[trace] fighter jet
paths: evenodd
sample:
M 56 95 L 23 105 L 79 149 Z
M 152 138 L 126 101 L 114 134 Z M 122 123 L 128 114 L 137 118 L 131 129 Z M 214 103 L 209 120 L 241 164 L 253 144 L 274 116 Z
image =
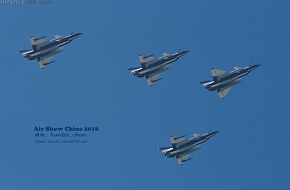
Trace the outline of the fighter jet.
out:
M 218 133 L 220 131 L 213 131 L 215 132 L 210 132 L 203 135 L 197 134 L 193 134 L 193 137 L 189 138 L 185 138 L 185 136 L 176 137 L 171 135 L 170 140 L 172 144 L 172 147 L 163 147 L 159 148 L 165 156 L 170 157 L 168 158 L 176 157 L 177 160 L 179 165 L 183 165 L 184 163 L 185 162 L 191 160 L 190 155 L 192 152 L 196 151 L 200 148 L 201 144 L 205 142 L 210 138 Z
M 180 51 L 172 54 L 168 53 L 162 53 L 162 57 L 154 57 L 154 54 L 149 55 L 147 56 L 143 55 L 139 55 L 139 62 L 141 63 L 141 67 L 134 67 L 127 69 L 135 76 L 140 78 L 145 77 L 149 86 L 153 85 L 156 82 L 164 78 L 159 78 L 160 74 L 165 71 L 169 69 L 172 63 L 179 59 L 181 57 L 187 54 L 190 51 Z
M 213 80 L 200 82 L 204 88 L 210 91 L 214 91 L 217 90 L 218 94 L 221 99 L 224 99 L 225 97 L 233 86 L 241 82 L 241 79 L 255 69 L 260 66 L 260 64 L 256 64 L 254 65 L 242 68 L 237 66 L 233 70 L 229 72 L 217 69 L 212 69 L 211 71 L 213 78 Z
M 69 43 L 73 40 L 79 37 L 83 33 L 72 33 L 72 34 L 65 36 L 57 35 L 56 34 L 54 39 L 49 40 L 45 39 L 47 37 L 45 36 L 39 38 L 35 37 L 30 37 L 30 41 L 32 45 L 33 50 L 20 50 L 20 52 L 23 56 L 29 60 L 37 60 L 41 69 L 44 69 L 47 64 L 53 63 L 52 58 L 54 55 L 62 51 L 65 45 Z

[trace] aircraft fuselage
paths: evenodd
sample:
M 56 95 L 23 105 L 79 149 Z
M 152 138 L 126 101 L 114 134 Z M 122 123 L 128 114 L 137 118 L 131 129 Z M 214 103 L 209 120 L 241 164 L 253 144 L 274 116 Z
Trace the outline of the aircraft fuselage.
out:
M 242 78 L 247 75 L 253 70 L 259 66 L 260 65 L 254 65 L 252 66 L 251 66 L 235 70 L 217 77 L 214 77 L 214 79 L 210 81 L 205 81 L 201 82 L 204 88 L 208 89 L 209 91 L 213 91 L 224 88 L 233 86 L 234 85 L 239 83 L 241 78 Z

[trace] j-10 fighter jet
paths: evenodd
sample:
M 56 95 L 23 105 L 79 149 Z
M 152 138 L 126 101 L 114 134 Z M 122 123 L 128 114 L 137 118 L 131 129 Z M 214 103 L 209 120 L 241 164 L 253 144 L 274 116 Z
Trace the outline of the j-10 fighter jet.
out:
M 139 55 L 139 62 L 141 63 L 141 67 L 135 67 L 127 69 L 130 70 L 133 75 L 137 77 L 145 77 L 149 86 L 153 85 L 156 82 L 162 79 L 163 78 L 159 78 L 160 74 L 165 71 L 169 69 L 172 63 L 179 59 L 181 57 L 187 54 L 190 51 L 179 51 L 181 52 L 173 53 L 174 54 L 166 53 L 162 53 L 162 57 L 154 57 L 154 54 L 146 56 L 144 55 Z
M 220 98 L 223 99 L 228 93 L 232 87 L 233 86 L 241 82 L 241 79 L 255 69 L 260 66 L 260 64 L 257 64 L 243 68 L 235 66 L 233 70 L 229 72 L 221 70 L 216 69 L 212 69 L 211 71 L 213 78 L 213 80 L 200 82 L 204 88 L 210 91 L 217 91 Z
M 55 35 L 55 38 L 50 40 L 44 39 L 47 37 L 46 36 L 38 38 L 34 37 L 30 37 L 30 41 L 32 45 L 33 50 L 20 50 L 20 53 L 26 58 L 30 60 L 37 60 L 41 69 L 45 68 L 45 66 L 51 63 L 53 63 L 52 58 L 54 55 L 62 51 L 65 45 L 69 43 L 73 40 L 79 37 L 82 33 L 73 33 L 67 36 Z
M 177 160 L 179 165 L 183 165 L 183 163 L 189 160 L 191 160 L 190 155 L 192 152 L 196 151 L 200 148 L 201 144 L 205 142 L 210 138 L 218 133 L 220 131 L 213 131 L 215 132 L 210 132 L 206 134 L 202 135 L 198 134 L 193 134 L 193 137 L 189 138 L 185 138 L 185 136 L 176 137 L 171 135 L 170 140 L 172 144 L 172 147 L 163 147 L 159 148 L 165 156 L 170 157 L 168 158 L 176 157 Z

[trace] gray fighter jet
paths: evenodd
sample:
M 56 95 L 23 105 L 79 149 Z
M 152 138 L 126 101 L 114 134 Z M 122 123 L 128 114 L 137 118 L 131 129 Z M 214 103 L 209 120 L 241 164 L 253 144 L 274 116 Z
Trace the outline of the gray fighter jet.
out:
M 149 86 L 153 85 L 156 82 L 162 79 L 163 78 L 159 78 L 160 74 L 165 71 L 169 69 L 172 63 L 179 59 L 181 57 L 188 53 L 190 51 L 181 51 L 172 54 L 168 53 L 162 53 L 162 57 L 154 57 L 154 54 L 146 56 L 144 55 L 139 55 L 139 62 L 141 63 L 141 67 L 135 67 L 127 69 L 130 70 L 133 75 L 137 77 L 145 77 Z
M 215 132 L 210 132 L 206 134 L 202 135 L 198 134 L 193 134 L 193 138 L 185 138 L 185 136 L 176 137 L 171 135 L 170 140 L 172 144 L 172 147 L 163 147 L 159 148 L 165 156 L 170 157 L 168 158 L 176 157 L 177 160 L 179 165 L 183 165 L 183 163 L 189 160 L 191 160 L 190 155 L 192 152 L 196 151 L 200 148 L 201 144 L 205 142 L 210 138 L 218 133 L 220 131 L 213 131 Z
M 30 37 L 30 41 L 32 45 L 33 50 L 20 50 L 20 53 L 26 58 L 30 60 L 37 60 L 41 69 L 45 68 L 45 66 L 51 63 L 53 63 L 52 58 L 54 55 L 62 51 L 65 45 L 69 43 L 73 40 L 79 37 L 82 33 L 73 33 L 67 36 L 55 35 L 54 39 L 50 40 L 44 39 L 47 37 L 46 36 L 38 38 L 34 37 Z
M 241 82 L 241 79 L 255 69 L 260 66 L 260 64 L 257 64 L 243 68 L 235 66 L 233 70 L 229 72 L 221 70 L 216 69 L 212 69 L 211 71 L 213 78 L 213 80 L 200 82 L 204 88 L 209 90 L 210 91 L 217 91 L 220 98 L 223 99 L 228 93 L 232 87 L 233 86 Z

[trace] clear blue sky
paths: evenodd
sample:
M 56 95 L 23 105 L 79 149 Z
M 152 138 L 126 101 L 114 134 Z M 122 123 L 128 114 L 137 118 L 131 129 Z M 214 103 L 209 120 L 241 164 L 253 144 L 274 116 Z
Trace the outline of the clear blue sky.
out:
M 129 190 L 142 189 L 200 189 L 207 190 L 216 189 L 227 190 L 262 189 L 266 190 L 279 189 L 290 190 L 290 154 L 289 150 L 290 138 L 289 111 L 290 29 L 289 25 L 290 11 L 290 2 L 286 0 L 222 0 L 136 1 L 132 0 L 64 1 L 53 0 L 52 5 L 0 5 L 1 29 L 1 66 L 0 75 L 1 87 L 0 126 L 1 130 L 0 147 L 1 152 L 0 167 L 0 189 L 11 190 L 25 189 L 34 190 L 67 190 L 124 189 Z M 42 71 L 35 61 L 25 60 L 17 51 L 30 48 L 29 36 L 46 36 L 51 39 L 54 34 L 67 35 L 73 31 L 84 32 L 83 36 L 66 46 L 64 51 L 54 58 L 55 62 Z M 100 129 L 89 144 L 35 144 L 32 130 L 34 125 L 83 125 L 97 125 Z M 165 79 L 148 88 L 144 79 L 134 78 L 126 68 L 139 65 L 137 55 L 166 52 L 173 52 L 181 49 L 191 52 L 174 64 L 170 71 L 162 75 Z M 175 160 L 164 157 L 156 148 L 170 144 L 168 137 L 172 135 L 190 135 L 194 132 L 204 133 L 210 130 L 220 130 L 219 134 L 204 144 L 191 161 L 180 167 Z M 210 68 L 230 70 L 234 66 L 247 66 L 252 63 L 263 65 L 246 77 L 240 85 L 234 87 L 225 100 L 221 101 L 215 92 L 208 92 L 200 86 L 199 81 L 210 79 Z

